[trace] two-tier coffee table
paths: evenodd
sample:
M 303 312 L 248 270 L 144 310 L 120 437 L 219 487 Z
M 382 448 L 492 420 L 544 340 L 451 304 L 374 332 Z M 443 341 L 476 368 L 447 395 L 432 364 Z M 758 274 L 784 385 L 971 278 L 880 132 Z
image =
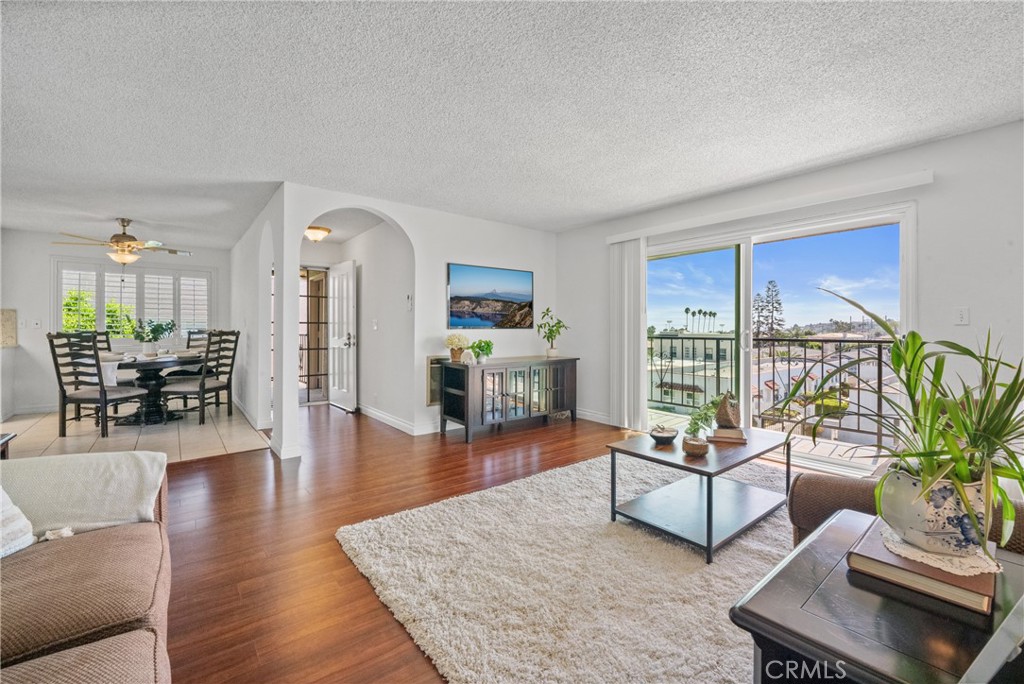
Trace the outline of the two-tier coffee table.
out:
M 786 461 L 785 488 L 788 495 L 790 480 L 790 448 L 785 433 L 748 428 L 746 444 L 711 443 L 708 454 L 700 457 L 687 456 L 682 450 L 681 437 L 668 446 L 657 446 L 647 434 L 607 445 L 611 452 L 611 521 L 620 515 L 645 524 L 704 549 L 707 563 L 711 563 L 715 551 L 782 506 L 786 500 L 785 495 L 726 478 L 715 478 L 764 454 L 784 447 Z M 621 504 L 616 501 L 616 459 L 618 454 L 644 460 L 697 475 L 685 478 Z

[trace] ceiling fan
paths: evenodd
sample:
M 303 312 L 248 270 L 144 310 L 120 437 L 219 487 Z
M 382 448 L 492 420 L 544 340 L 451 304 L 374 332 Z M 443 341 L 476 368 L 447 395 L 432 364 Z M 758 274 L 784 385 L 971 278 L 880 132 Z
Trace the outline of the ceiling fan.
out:
M 133 263 L 141 257 L 140 252 L 149 251 L 162 251 L 174 255 L 192 256 L 191 251 L 167 247 L 158 241 L 140 241 L 133 235 L 127 233 L 127 229 L 133 220 L 126 218 L 116 218 L 122 232 L 113 234 L 107 242 L 84 236 L 64 232 L 60 234 L 86 242 L 54 242 L 50 244 L 113 248 L 114 251 L 106 253 L 110 258 L 120 264 L 125 265 Z

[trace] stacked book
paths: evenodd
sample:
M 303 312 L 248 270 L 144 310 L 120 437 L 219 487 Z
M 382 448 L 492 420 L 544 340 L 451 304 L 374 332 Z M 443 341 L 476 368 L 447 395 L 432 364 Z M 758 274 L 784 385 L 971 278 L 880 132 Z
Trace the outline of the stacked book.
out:
M 747 440 L 744 431 L 740 428 L 726 428 L 718 427 L 708 439 L 708 441 L 732 444 L 746 444 Z
M 977 614 L 988 615 L 992 612 L 996 581 L 996 573 L 988 573 L 968 576 L 953 574 L 918 561 L 902 557 L 888 550 L 882 539 L 881 532 L 887 524 L 878 517 L 859 540 L 851 548 L 847 556 L 847 563 L 852 571 L 848 576 L 852 584 L 926 608 L 941 608 L 941 604 L 930 603 L 926 597 L 955 605 Z M 864 581 L 858 574 L 883 581 L 879 582 Z

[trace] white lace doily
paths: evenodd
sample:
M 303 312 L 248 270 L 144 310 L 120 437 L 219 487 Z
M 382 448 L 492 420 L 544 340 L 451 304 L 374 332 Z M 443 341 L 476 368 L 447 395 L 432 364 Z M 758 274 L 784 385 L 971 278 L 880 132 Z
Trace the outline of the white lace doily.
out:
M 998 573 L 1003 571 L 1001 564 L 981 553 L 970 556 L 957 556 L 927 552 L 903 540 L 890 528 L 886 526 L 881 531 L 882 540 L 887 549 L 895 554 L 908 559 L 918 561 L 956 575 L 970 576 L 988 573 Z

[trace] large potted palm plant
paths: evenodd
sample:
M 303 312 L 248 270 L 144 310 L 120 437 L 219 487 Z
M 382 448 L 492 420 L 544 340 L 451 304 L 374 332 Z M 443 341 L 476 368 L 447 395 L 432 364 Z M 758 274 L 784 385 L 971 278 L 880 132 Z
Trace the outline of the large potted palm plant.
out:
M 895 459 L 874 490 L 877 513 L 906 541 L 932 552 L 957 555 L 989 554 L 983 541 L 988 538 L 995 506 L 1002 502 L 1003 526 L 1000 545 L 1007 543 L 1014 525 L 1014 512 L 1005 485 L 1024 491 L 1024 475 L 1019 452 L 1024 433 L 1024 385 L 1021 360 L 1005 361 L 988 339 L 978 352 L 950 341 L 927 342 L 915 330 L 900 336 L 888 321 L 850 299 L 826 290 L 869 316 L 891 339 L 889 358 L 859 358 L 835 364 L 818 381 L 808 397 L 813 405 L 834 395 L 841 379 L 859 377 L 863 364 L 872 364 L 870 377 L 878 374 L 874 363 L 881 363 L 891 374 L 898 393 L 884 391 L 886 387 L 859 383 L 847 409 L 807 416 L 793 428 L 814 421 L 813 435 L 825 420 L 856 413 L 878 423 L 895 444 L 878 444 L 874 446 Z M 806 376 L 794 385 L 784 404 L 805 400 Z M 951 380 L 947 370 L 955 365 L 961 375 Z

